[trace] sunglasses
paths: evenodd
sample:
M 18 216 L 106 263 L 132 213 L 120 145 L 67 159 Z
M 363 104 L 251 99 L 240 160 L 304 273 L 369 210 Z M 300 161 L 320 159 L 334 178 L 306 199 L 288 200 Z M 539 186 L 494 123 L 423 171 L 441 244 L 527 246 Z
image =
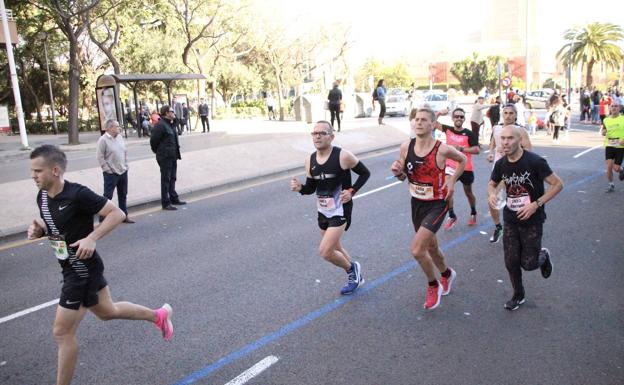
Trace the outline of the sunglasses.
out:
M 312 137 L 313 136 L 326 136 L 330 135 L 330 133 L 326 131 L 323 131 L 315 132 L 314 131 L 310 133 Z

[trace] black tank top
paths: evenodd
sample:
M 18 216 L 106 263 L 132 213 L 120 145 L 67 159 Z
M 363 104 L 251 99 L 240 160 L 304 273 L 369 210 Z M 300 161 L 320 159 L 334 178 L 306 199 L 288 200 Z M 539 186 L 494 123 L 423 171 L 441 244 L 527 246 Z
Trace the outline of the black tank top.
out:
M 342 190 L 352 187 L 351 174 L 350 170 L 343 170 L 340 165 L 340 156 L 341 148 L 334 146 L 327 160 L 322 164 L 318 163 L 316 158 L 317 152 L 311 153 L 310 164 L 310 173 L 312 178 L 316 180 L 316 194 L 319 200 L 318 211 L 329 217 L 337 215 L 342 215 L 342 204 L 340 200 L 340 194 Z M 325 202 L 326 199 L 333 199 L 333 202 Z

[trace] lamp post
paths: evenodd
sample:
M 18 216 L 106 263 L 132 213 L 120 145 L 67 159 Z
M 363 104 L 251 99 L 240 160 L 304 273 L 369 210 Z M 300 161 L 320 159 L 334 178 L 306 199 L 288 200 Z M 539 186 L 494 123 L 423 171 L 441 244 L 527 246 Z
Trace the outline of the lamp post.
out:
M 47 48 L 47 42 L 48 34 L 45 32 L 41 32 L 39 35 L 40 38 L 43 39 L 46 64 L 47 75 L 49 88 L 50 100 L 51 110 L 53 122 L 53 129 L 55 134 L 59 134 L 56 117 L 54 99 L 51 81 L 51 77 L 49 67 L 49 62 Z

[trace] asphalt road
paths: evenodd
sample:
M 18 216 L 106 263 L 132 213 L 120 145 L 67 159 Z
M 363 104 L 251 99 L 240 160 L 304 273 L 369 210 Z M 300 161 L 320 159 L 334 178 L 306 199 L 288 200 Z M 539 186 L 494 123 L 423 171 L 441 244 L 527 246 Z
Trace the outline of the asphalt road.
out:
M 314 200 L 288 191 L 288 178 L 194 201 L 177 213 L 157 211 L 137 217 L 138 224 L 124 225 L 98 243 L 113 297 L 155 307 L 166 301 L 174 307 L 175 336 L 171 343 L 163 342 L 156 328 L 144 322 L 122 321 L 103 322 L 88 314 L 77 335 L 81 349 L 74 384 L 225 384 L 265 358 L 273 355 L 278 360 L 247 383 L 252 384 L 570 384 L 624 384 L 623 257 L 621 206 L 624 196 L 624 183 L 618 183 L 615 194 L 604 194 L 603 153 L 595 150 L 575 160 L 573 156 L 584 148 L 564 147 L 537 147 L 567 184 L 564 190 L 547 208 L 544 242 L 553 255 L 554 273 L 547 281 L 537 271 L 524 274 L 528 302 L 515 312 L 504 311 L 503 304 L 512 295 L 503 261 L 502 245 L 487 242 L 491 229 L 484 197 L 490 166 L 481 154 L 475 161 L 479 219 L 476 229 L 465 225 L 469 210 L 459 185 L 455 208 L 461 222 L 450 232 L 438 232 L 448 262 L 459 274 L 452 293 L 434 311 L 423 310 L 426 279 L 409 254 L 408 244 L 413 235 L 406 184 L 396 184 L 365 196 L 366 191 L 390 185 L 388 168 L 396 153 L 379 154 L 365 160 L 373 175 L 355 203 L 353 225 L 344 238 L 344 245 L 361 265 L 367 282 L 355 296 L 341 297 L 338 293 L 347 275 L 320 259 Z M 50 332 L 55 306 L 50 306 L 0 324 L 0 384 L 43 384 L 55 382 L 56 348 Z M 60 271 L 46 244 L 38 242 L 0 251 L 0 318 L 57 298 L 60 290 Z

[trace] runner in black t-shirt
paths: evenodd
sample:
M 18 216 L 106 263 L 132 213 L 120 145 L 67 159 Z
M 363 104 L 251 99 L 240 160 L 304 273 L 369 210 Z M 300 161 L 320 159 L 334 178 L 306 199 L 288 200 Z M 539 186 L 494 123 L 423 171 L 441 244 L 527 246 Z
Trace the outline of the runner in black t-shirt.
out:
M 67 162 L 65 154 L 55 146 L 44 145 L 35 149 L 31 154 L 31 175 L 40 190 L 37 199 L 41 217 L 34 220 L 28 229 L 28 238 L 33 239 L 48 235 L 53 252 L 62 268 L 63 284 L 54 322 L 53 333 L 58 346 L 58 361 L 57 384 L 70 384 L 77 359 L 78 347 L 75 332 L 88 309 L 102 320 L 125 319 L 151 321 L 161 330 L 164 338 L 169 341 L 173 334 L 171 319 L 172 310 L 170 305 L 166 304 L 161 308 L 154 310 L 128 302 L 113 302 L 106 280 L 103 275 L 104 267 L 101 259 L 96 250 L 96 241 L 106 235 L 124 220 L 125 214 L 110 201 L 79 184 L 65 181 L 63 177 Z M 94 230 L 93 221 L 94 214 L 104 217 L 98 228 Z
M 543 224 L 546 218 L 544 204 L 549 201 L 563 189 L 563 182 L 550 168 L 545 159 L 531 152 L 524 150 L 520 145 L 521 137 L 518 126 L 509 125 L 502 128 L 501 137 L 504 156 L 495 163 L 488 186 L 488 201 L 491 207 L 496 207 L 497 203 L 496 189 L 500 182 L 504 181 L 506 192 L 506 204 L 503 214 L 504 227 L 503 240 L 505 263 L 514 291 L 513 298 L 504 304 L 507 310 L 515 310 L 525 302 L 525 294 L 522 282 L 522 269 L 529 271 L 539 267 L 544 278 L 548 278 L 552 272 L 552 264 L 549 250 L 541 247 Z M 544 180 L 551 186 L 546 192 L 544 188 Z

